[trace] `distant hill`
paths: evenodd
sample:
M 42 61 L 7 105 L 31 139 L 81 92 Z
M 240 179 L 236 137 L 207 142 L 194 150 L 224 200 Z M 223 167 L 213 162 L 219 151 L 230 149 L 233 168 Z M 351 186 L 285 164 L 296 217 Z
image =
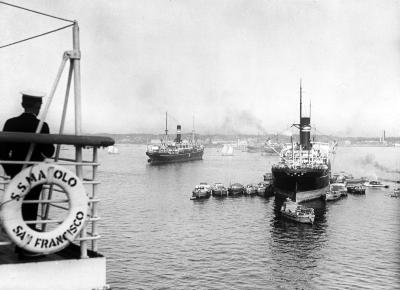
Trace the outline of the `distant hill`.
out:
M 199 142 L 205 145 L 209 145 L 219 143 L 237 142 L 239 140 L 249 140 L 261 142 L 264 142 L 269 139 L 275 142 L 287 143 L 290 142 L 290 137 L 283 135 L 270 134 L 264 135 L 235 135 L 213 134 L 196 134 L 195 139 Z M 153 140 L 158 140 L 165 136 L 162 134 L 147 134 L 141 133 L 121 134 L 99 133 L 94 135 L 108 136 L 112 138 L 118 143 L 145 144 L 149 144 Z M 340 144 L 346 144 L 350 143 L 352 144 L 374 142 L 378 142 L 380 141 L 378 137 L 374 138 L 362 137 L 341 137 L 329 135 L 316 135 L 314 138 L 315 141 L 323 142 L 336 141 Z M 385 142 L 392 143 L 400 143 L 400 137 L 388 137 Z M 182 135 L 183 139 L 191 139 L 192 137 L 191 133 L 183 133 Z M 294 135 L 293 138 L 296 142 L 298 139 L 298 135 Z M 172 140 L 176 136 L 172 134 L 168 136 Z

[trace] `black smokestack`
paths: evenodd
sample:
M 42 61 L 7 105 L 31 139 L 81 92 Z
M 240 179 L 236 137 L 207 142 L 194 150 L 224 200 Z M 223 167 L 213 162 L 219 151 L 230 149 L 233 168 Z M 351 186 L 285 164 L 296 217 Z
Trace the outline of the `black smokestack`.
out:
M 312 149 L 311 148 L 310 137 L 311 128 L 310 123 L 310 117 L 301 117 L 300 122 L 300 143 L 303 149 L 308 150 Z
M 176 140 L 174 140 L 178 143 L 182 142 L 181 141 L 181 125 L 177 125 L 177 133 Z

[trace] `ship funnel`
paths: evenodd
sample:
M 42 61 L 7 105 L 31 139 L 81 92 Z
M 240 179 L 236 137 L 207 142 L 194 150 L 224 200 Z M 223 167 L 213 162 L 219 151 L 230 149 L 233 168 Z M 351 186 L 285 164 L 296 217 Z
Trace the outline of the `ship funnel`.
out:
M 311 148 L 310 136 L 311 130 L 310 121 L 310 117 L 301 117 L 300 122 L 300 143 L 303 149 L 308 150 L 312 149 Z
M 181 141 L 181 125 L 177 125 L 177 134 L 175 142 L 180 143 Z

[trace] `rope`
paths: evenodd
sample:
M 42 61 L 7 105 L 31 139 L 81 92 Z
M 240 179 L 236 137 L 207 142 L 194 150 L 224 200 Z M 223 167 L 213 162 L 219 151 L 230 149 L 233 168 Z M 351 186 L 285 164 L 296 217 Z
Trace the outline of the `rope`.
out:
M 52 18 L 58 19 L 64 21 L 74 23 L 74 21 L 59 17 L 44 13 L 30 9 L 19 6 L 2 1 L 0 1 L 0 4 L 8 5 L 9 6 L 20 9 L 28 11 L 34 13 L 38 14 Z
M 52 33 L 65 29 L 74 25 L 75 24 L 72 24 L 65 26 L 40 34 L 27 38 L 11 43 L 1 46 L 0 45 L 0 49 L 3 48 L 10 46 L 26 41 L 36 38 Z

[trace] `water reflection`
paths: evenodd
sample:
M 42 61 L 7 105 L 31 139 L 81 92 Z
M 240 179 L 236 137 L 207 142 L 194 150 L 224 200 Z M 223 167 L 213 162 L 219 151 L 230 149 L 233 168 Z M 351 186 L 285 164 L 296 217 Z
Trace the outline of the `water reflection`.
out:
M 311 281 L 317 277 L 315 269 L 318 267 L 318 262 L 321 257 L 321 249 L 327 241 L 326 234 L 326 220 L 325 216 L 326 210 L 325 201 L 321 199 L 302 203 L 307 207 L 313 207 L 316 215 L 314 224 L 304 224 L 282 218 L 280 209 L 284 201 L 283 199 L 275 199 L 273 204 L 274 210 L 274 218 L 271 219 L 271 239 L 269 245 L 271 256 L 271 272 L 273 281 L 280 283 L 284 283 L 289 288 L 294 288 L 301 284 L 304 288 L 312 287 Z

